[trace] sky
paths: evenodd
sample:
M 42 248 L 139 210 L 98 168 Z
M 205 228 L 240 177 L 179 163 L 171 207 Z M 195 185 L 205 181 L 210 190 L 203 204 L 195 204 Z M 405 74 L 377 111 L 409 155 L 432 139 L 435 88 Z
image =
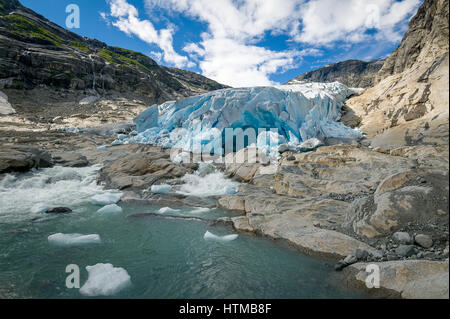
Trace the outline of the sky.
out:
M 77 4 L 80 10 L 80 27 L 69 29 L 81 35 L 100 40 L 111 46 L 117 46 L 146 54 L 162 65 L 176 67 L 196 72 L 224 84 L 235 87 L 261 86 L 282 84 L 303 73 L 332 63 L 350 59 L 371 60 L 388 56 L 399 44 L 408 27 L 409 21 L 416 12 L 423 0 L 94 0 L 19 0 L 22 4 L 67 29 L 66 20 L 70 13 L 65 13 L 68 4 Z

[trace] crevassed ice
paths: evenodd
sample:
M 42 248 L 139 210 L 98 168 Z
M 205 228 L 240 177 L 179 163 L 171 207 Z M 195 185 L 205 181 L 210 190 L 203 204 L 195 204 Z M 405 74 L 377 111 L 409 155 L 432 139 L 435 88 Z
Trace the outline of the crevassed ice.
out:
M 221 147 L 226 144 L 225 128 L 253 129 L 257 136 L 257 146 L 270 145 L 278 145 L 282 143 L 296 144 L 314 137 L 326 137 L 357 138 L 361 136 L 360 132 L 347 127 L 338 121 L 340 117 L 340 111 L 345 100 L 355 92 L 340 83 L 311 83 L 279 86 L 275 87 L 262 87 L 227 89 L 210 92 L 202 95 L 152 106 L 135 119 L 138 135 L 118 139 L 114 143 L 119 144 L 142 143 L 151 144 L 167 147 L 175 147 L 188 151 L 197 152 L 199 147 L 202 152 L 206 144 L 211 148 Z M 269 136 L 262 130 L 276 129 L 276 133 Z

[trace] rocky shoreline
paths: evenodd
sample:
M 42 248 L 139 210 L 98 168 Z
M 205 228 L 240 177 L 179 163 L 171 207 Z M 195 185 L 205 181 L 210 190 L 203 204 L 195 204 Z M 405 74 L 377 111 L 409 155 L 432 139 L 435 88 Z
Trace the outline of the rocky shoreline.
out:
M 381 269 L 381 290 L 371 289 L 367 292 L 379 297 L 422 298 L 420 291 L 428 291 L 423 297 L 448 298 L 448 287 L 441 287 L 442 280 L 448 278 L 448 146 L 411 146 L 389 151 L 368 148 L 362 143 L 325 146 L 309 152 L 301 153 L 284 152 L 277 166 L 254 164 L 217 165 L 227 176 L 242 183 L 237 194 L 208 198 L 167 194 L 152 194 L 145 191 L 155 184 L 168 184 L 176 187 L 185 174 L 192 173 L 198 168 L 198 164 L 177 164 L 170 161 L 170 151 L 147 145 L 127 145 L 100 147 L 111 142 L 114 137 L 89 133 L 77 134 L 50 131 L 30 141 L 26 133 L 15 133 L 20 145 L 5 146 L 0 154 L 1 173 L 53 165 L 77 167 L 98 164 L 103 164 L 97 182 L 108 188 L 124 191 L 123 201 L 158 204 L 177 208 L 185 205 L 211 207 L 217 206 L 232 212 L 230 217 L 220 222 L 231 223 L 238 232 L 249 232 L 276 240 L 286 241 L 304 253 L 334 260 L 347 285 L 361 288 L 364 284 L 366 263 L 378 264 Z M 8 161 L 8 157 L 14 157 L 15 161 Z M 22 152 L 22 158 L 16 152 Z

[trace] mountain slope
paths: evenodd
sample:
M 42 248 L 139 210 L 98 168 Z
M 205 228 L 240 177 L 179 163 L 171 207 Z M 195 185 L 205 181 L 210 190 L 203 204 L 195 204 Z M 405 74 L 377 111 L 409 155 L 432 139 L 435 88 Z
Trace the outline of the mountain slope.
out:
M 369 89 L 361 95 L 350 99 L 347 104 L 351 111 L 342 119 L 353 123 L 356 116 L 360 119 L 361 128 L 372 140 L 372 145 L 387 148 L 391 148 L 405 145 L 424 144 L 448 144 L 449 84 L 449 0 L 425 0 L 415 16 L 410 22 L 409 28 L 400 45 L 386 61 L 383 67 L 377 75 L 377 85 Z
M 286 83 L 287 84 L 292 84 L 296 82 L 331 82 L 338 81 L 350 87 L 366 88 L 374 85 L 376 75 L 383 65 L 385 59 L 378 59 L 373 61 L 368 62 L 356 60 L 349 60 L 332 64 L 316 70 L 305 73 Z
M 0 88 L 13 89 L 31 89 L 44 86 L 57 89 L 67 89 L 77 91 L 89 91 L 101 94 L 112 92 L 131 93 L 149 103 L 158 103 L 225 87 L 200 75 L 185 71 L 183 76 L 178 76 L 166 68 L 160 66 L 146 55 L 133 51 L 115 47 L 110 47 L 99 41 L 82 37 L 62 28 L 23 6 L 16 0 L 0 0 Z M 196 78 L 192 83 L 185 80 L 190 78 Z

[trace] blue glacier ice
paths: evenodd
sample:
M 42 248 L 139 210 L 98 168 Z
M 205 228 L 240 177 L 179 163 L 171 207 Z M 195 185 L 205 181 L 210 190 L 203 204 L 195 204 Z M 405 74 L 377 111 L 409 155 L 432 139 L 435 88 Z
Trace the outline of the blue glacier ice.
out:
M 177 102 L 173 101 L 151 106 L 136 118 L 137 134 L 127 137 L 121 136 L 113 143 L 118 144 L 142 143 L 158 145 L 164 147 L 174 147 L 189 151 L 196 152 L 199 145 L 204 152 L 204 147 L 219 148 L 231 137 L 226 134 L 226 129 L 254 129 L 255 134 L 254 141 L 247 144 L 255 144 L 260 148 L 266 145 L 277 146 L 282 144 L 295 145 L 312 138 L 322 139 L 326 137 L 349 138 L 361 138 L 361 132 L 350 128 L 338 122 L 344 101 L 356 92 L 337 82 L 332 83 L 312 83 L 266 87 L 240 88 L 224 89 L 211 92 L 198 96 L 186 98 Z M 248 145 L 235 145 L 235 151 Z

